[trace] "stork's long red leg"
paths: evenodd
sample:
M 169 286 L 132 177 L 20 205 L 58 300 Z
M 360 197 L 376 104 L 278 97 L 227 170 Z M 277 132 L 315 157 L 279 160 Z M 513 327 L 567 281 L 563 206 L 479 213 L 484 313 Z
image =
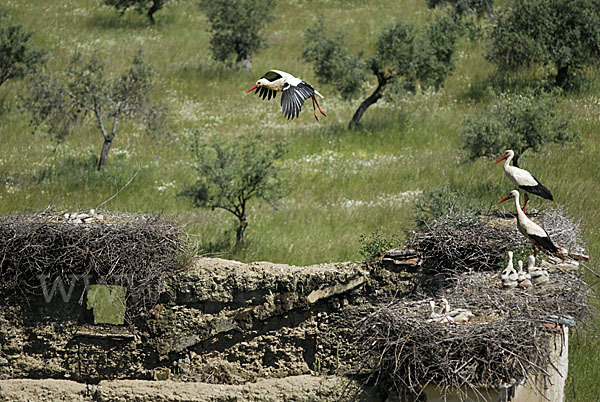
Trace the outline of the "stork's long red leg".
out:
M 313 102 L 316 103 L 318 110 L 319 108 L 320 113 L 326 117 L 327 117 L 326 113 L 321 109 L 314 95 L 311 97 L 313 98 Z
M 526 206 L 529 199 L 528 195 L 529 194 L 525 192 L 525 202 L 523 206 L 523 212 L 525 213 Z
M 314 96 L 312 96 L 312 100 L 314 113 L 315 119 L 318 121 L 319 120 L 316 112 L 315 103 L 316 101 Z

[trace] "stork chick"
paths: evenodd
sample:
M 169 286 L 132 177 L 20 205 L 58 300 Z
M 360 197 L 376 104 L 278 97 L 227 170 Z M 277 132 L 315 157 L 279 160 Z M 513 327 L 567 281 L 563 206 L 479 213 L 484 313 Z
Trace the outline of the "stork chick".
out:
M 508 255 L 509 259 L 508 263 L 505 269 L 501 272 L 500 279 L 501 277 L 503 287 L 512 288 L 516 287 L 518 283 L 518 275 L 513 266 L 513 252 L 508 250 Z
M 527 272 L 523 271 L 523 263 L 520 259 L 518 262 L 518 287 L 524 289 L 532 287 L 531 275 Z
M 532 284 L 537 286 L 538 285 L 544 284 L 549 282 L 549 275 L 548 271 L 540 267 L 535 267 L 535 258 L 532 254 L 528 258 L 528 263 L 527 270 L 530 275 Z

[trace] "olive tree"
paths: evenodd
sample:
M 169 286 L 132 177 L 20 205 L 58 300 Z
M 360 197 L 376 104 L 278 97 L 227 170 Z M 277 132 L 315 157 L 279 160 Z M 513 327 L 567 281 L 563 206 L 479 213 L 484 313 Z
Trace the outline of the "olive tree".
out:
M 336 87 L 343 98 L 350 100 L 360 96 L 365 88 L 375 80 L 375 90 L 360 103 L 349 124 L 350 128 L 357 127 L 364 112 L 385 95 L 386 91 L 415 92 L 418 87 L 424 88 L 431 87 L 438 88 L 443 85 L 446 77 L 454 69 L 453 56 L 456 46 L 457 33 L 455 24 L 449 17 L 443 16 L 423 28 L 407 22 L 398 22 L 387 27 L 380 33 L 373 54 L 365 57 L 362 52 L 357 55 L 351 55 L 344 43 L 344 36 L 339 33 L 329 34 L 322 20 L 306 31 L 306 47 L 302 55 L 306 61 L 313 63 L 315 73 L 321 83 L 329 83 Z
M 567 85 L 572 71 L 586 65 L 593 65 L 599 61 L 600 53 L 600 0 L 513 0 L 504 12 L 500 14 L 494 23 L 487 52 L 487 58 L 494 63 L 502 70 L 514 70 L 536 64 L 547 65 L 555 69 L 555 85 L 562 87 Z
M 0 86 L 9 79 L 16 78 L 21 78 L 25 76 L 27 72 L 31 71 L 45 61 L 45 52 L 34 48 L 30 41 L 32 33 L 28 31 L 21 25 L 11 23 L 5 10 L 0 6 Z
M 39 74 L 31 78 L 26 94 L 23 99 L 23 106 L 32 113 L 32 122 L 36 128 L 46 126 L 59 140 L 71 133 L 77 122 L 81 122 L 89 117 L 94 121 L 104 139 L 98 165 L 98 171 L 103 169 L 112 144 L 118 132 L 121 121 L 125 119 L 138 119 L 144 121 L 149 130 L 157 130 L 164 115 L 164 110 L 151 101 L 150 95 L 154 85 L 154 69 L 144 61 L 141 52 L 134 56 L 130 67 L 120 75 L 113 76 L 106 73 L 104 64 L 96 54 L 87 58 L 76 52 L 62 75 L 46 74 Z
M 285 145 L 281 142 L 265 143 L 261 135 L 250 137 L 240 136 L 228 142 L 219 136 L 214 136 L 206 140 L 201 139 L 197 131 L 191 147 L 194 167 L 198 174 L 198 181 L 184 190 L 182 194 L 193 199 L 195 205 L 215 209 L 222 209 L 234 215 L 238 221 L 236 232 L 236 247 L 243 243 L 245 231 L 248 224 L 248 202 L 256 197 L 272 204 L 283 196 L 282 183 L 279 174 L 280 168 L 274 163 L 285 154 Z
M 275 0 L 200 0 L 199 4 L 209 20 L 210 46 L 214 59 L 218 61 L 228 63 L 232 54 L 236 56 L 235 60 L 236 66 L 251 69 L 253 51 L 266 47 L 266 39 L 263 31 L 265 23 L 270 20 L 275 4 Z
M 460 18 L 466 15 L 474 15 L 479 17 L 492 12 L 493 6 L 493 0 L 427 0 L 426 3 L 429 8 L 433 8 L 445 5 L 450 6 L 456 19 Z
M 490 157 L 496 157 L 509 149 L 515 150 L 514 165 L 518 167 L 518 157 L 529 150 L 537 153 L 546 143 L 564 143 L 578 139 L 578 133 L 570 129 L 567 118 L 558 113 L 556 108 L 557 98 L 554 94 L 541 94 L 527 93 L 525 94 L 502 94 L 488 107 L 479 114 L 470 116 L 465 119 L 463 130 L 464 147 L 468 152 L 471 159 L 485 156 Z
M 116 9 L 122 14 L 128 9 L 130 8 L 134 9 L 140 13 L 145 13 L 149 20 L 151 24 L 155 24 L 154 13 L 162 9 L 164 5 L 169 1 L 167 0 L 103 0 L 103 3 L 108 6 L 114 7 Z

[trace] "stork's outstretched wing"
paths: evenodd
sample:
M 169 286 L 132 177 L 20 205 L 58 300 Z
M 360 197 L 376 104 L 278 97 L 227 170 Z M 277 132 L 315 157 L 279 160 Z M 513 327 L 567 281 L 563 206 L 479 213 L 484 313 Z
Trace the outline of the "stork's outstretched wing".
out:
M 315 92 L 312 86 L 303 81 L 295 86 L 286 83 L 283 89 L 281 101 L 282 112 L 287 119 L 293 119 L 298 116 L 305 100 L 313 96 Z
M 268 101 L 269 100 L 276 97 L 276 91 L 270 89 L 263 86 L 262 87 L 258 87 L 255 91 L 255 93 L 258 93 L 258 97 L 262 97 L 263 101 L 266 97 Z

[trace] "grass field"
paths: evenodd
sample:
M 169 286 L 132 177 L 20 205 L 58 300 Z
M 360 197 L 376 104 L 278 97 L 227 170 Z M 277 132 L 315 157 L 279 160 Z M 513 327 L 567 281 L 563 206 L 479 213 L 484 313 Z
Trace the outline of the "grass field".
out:
M 481 42 L 462 40 L 455 71 L 448 79 L 444 89 L 436 93 L 421 93 L 395 104 L 380 102 L 366 112 L 361 130 L 349 131 L 345 129 L 358 102 L 347 103 L 336 96 L 333 88 L 318 84 L 311 67 L 302 61 L 303 33 L 320 14 L 332 29 L 346 31 L 348 44 L 355 50 L 372 48 L 382 27 L 400 18 L 421 22 L 430 16 L 424 1 L 355 0 L 307 1 L 280 0 L 268 28 L 269 48 L 254 55 L 253 72 L 229 70 L 210 60 L 205 19 L 195 2 L 176 1 L 155 15 L 158 24 L 149 27 L 144 16 L 129 11 L 124 16 L 91 0 L 44 1 L 10 0 L 4 2 L 14 21 L 35 32 L 33 43 L 49 51 L 49 67 L 56 72 L 64 68 L 75 50 L 88 54 L 95 52 L 116 72 L 124 68 L 139 48 L 157 69 L 160 89 L 157 95 L 171 110 L 167 131 L 150 138 L 134 123 L 124 124 L 116 137 L 104 172 L 94 170 L 103 139 L 93 123 L 82 127 L 60 144 L 42 132 L 32 133 L 28 115 L 17 106 L 25 83 L 15 79 L 0 87 L 5 110 L 0 116 L 0 214 L 42 210 L 50 205 L 57 210 L 83 210 L 95 208 L 122 189 L 104 208 L 121 211 L 165 214 L 185 225 L 192 238 L 206 249 L 227 239 L 233 241 L 235 220 L 225 212 L 198 209 L 178 194 L 196 179 L 186 144 L 195 129 L 203 136 L 252 136 L 261 131 L 269 139 L 286 139 L 290 150 L 280 163 L 289 193 L 275 209 L 262 202 L 251 202 L 246 245 L 235 255 L 222 255 L 245 261 L 269 260 L 297 265 L 361 259 L 359 236 L 378 229 L 385 236 L 401 234 L 414 223 L 414 200 L 420 193 L 444 185 L 469 195 L 481 208 L 491 208 L 513 188 L 493 160 L 466 161 L 461 146 L 461 119 L 485 105 L 494 68 L 484 60 Z M 560 106 L 571 114 L 571 124 L 582 133 L 581 145 L 546 146 L 540 154 L 524 155 L 519 164 L 536 173 L 575 219 L 581 220 L 591 261 L 600 253 L 600 138 L 600 72 L 588 71 L 592 83 L 584 90 L 564 97 Z M 296 121 L 288 122 L 280 113 L 279 100 L 267 102 L 245 93 L 264 72 L 272 68 L 291 72 L 316 86 L 325 96 L 322 105 L 329 116 L 316 123 L 309 106 Z M 591 329 L 572 338 L 568 399 L 586 401 L 600 399 L 600 343 Z M 531 205 L 541 209 L 552 205 L 535 198 Z M 599 290 L 600 283 L 590 275 L 589 280 Z

